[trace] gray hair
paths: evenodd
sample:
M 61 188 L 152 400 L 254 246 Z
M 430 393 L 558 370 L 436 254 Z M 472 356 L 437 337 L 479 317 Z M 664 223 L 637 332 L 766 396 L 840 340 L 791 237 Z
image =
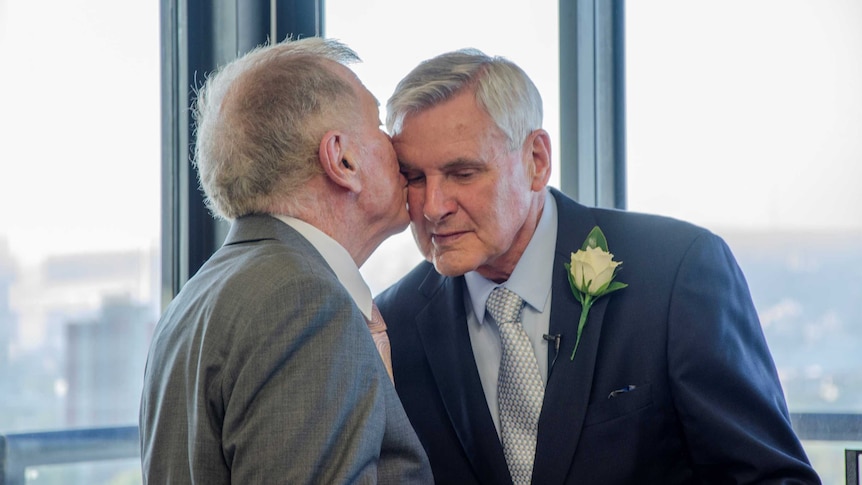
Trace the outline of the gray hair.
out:
M 209 76 L 198 93 L 193 111 L 197 139 L 194 158 L 200 184 L 206 196 L 206 203 L 212 214 L 230 220 L 249 214 L 269 212 L 279 201 L 297 201 L 303 184 L 323 171 L 317 160 L 321 136 L 336 123 L 350 122 L 351 116 L 355 116 L 358 97 L 350 85 L 326 64 L 328 60 L 344 65 L 359 61 L 357 53 L 337 40 L 310 37 L 304 39 L 260 46 L 225 65 Z
M 386 124 L 390 135 L 395 136 L 401 132 L 406 117 L 432 107 L 449 99 L 467 89 L 473 89 L 479 106 L 484 109 L 507 137 L 512 150 L 519 148 L 529 133 L 542 127 L 542 100 L 537 88 L 524 71 L 514 63 L 502 57 L 491 57 L 476 49 L 464 49 L 447 53 L 422 62 L 402 79 L 387 103 L 387 115 Z

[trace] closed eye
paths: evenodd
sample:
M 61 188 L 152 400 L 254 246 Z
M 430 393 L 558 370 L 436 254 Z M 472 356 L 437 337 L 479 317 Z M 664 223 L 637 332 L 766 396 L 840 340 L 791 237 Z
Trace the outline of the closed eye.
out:
M 476 175 L 479 171 L 472 169 L 466 170 L 459 170 L 451 173 L 450 176 L 456 180 L 464 182 L 464 181 L 468 181 Z
M 405 178 L 408 186 L 418 186 L 424 183 L 425 179 L 424 174 L 419 173 L 415 172 L 402 170 L 401 173 Z

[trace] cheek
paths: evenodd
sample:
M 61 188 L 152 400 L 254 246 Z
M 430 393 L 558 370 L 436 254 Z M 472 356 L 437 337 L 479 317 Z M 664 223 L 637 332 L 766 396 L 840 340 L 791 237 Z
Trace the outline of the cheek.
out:
M 433 258 L 430 249 L 430 239 L 425 232 L 414 223 L 410 223 L 410 227 L 414 240 L 420 252 L 425 259 L 430 262 L 433 262 Z
M 519 229 L 523 226 L 529 210 L 529 203 L 522 198 L 519 191 L 511 190 L 499 190 L 492 193 L 487 193 L 482 197 L 475 198 L 473 206 L 475 210 L 472 215 L 480 229 L 481 237 L 487 245 L 501 251 L 509 247 L 517 235 Z
M 392 146 L 388 141 L 384 141 L 384 149 L 387 157 L 391 162 L 394 168 L 394 170 L 400 173 L 400 168 L 398 162 L 396 153 L 392 147 Z
M 422 217 L 424 200 L 422 191 L 408 186 L 407 193 L 407 198 L 408 210 L 412 219 L 416 220 L 415 217 Z
M 384 165 L 389 169 L 393 169 L 397 171 L 399 169 L 395 152 L 392 146 L 389 142 L 387 138 L 383 137 L 376 141 L 373 151 L 377 158 L 385 162 Z
M 380 160 L 381 173 L 376 176 L 381 182 L 385 182 L 397 189 L 403 189 L 405 182 L 400 172 L 400 168 L 394 153 L 390 145 L 388 143 L 384 144 L 380 144 L 375 151 L 374 155 Z

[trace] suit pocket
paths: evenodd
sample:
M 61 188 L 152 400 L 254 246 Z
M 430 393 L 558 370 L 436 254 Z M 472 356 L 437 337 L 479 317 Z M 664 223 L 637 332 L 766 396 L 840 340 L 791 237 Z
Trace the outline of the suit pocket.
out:
M 596 401 L 588 406 L 585 418 L 584 427 L 603 423 L 627 416 L 648 407 L 653 404 L 651 389 L 651 384 L 646 384 L 638 385 L 633 389 L 626 392 L 617 393 L 612 397 L 608 397 L 607 392 Z

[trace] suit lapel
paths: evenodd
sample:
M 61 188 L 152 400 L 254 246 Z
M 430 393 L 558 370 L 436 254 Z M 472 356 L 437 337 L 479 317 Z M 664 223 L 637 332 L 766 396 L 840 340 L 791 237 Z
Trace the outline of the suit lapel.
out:
M 534 464 L 533 483 L 551 484 L 564 483 L 574 456 L 582 429 L 590 394 L 604 314 L 611 295 L 598 299 L 591 307 L 574 360 L 570 358 L 577 336 L 577 325 L 582 307 L 570 290 L 564 264 L 570 260 L 570 253 L 578 250 L 596 221 L 587 209 L 561 197 L 558 193 L 552 190 L 557 200 L 558 212 L 558 233 L 553 273 L 552 300 L 550 333 L 562 335 L 559 353 L 550 371 L 539 423 L 536 459 Z M 577 221 L 577 228 L 572 224 L 567 221 Z
M 429 304 L 417 314 L 416 321 L 423 347 L 438 389 L 448 415 L 466 455 L 469 459 L 480 483 L 511 483 L 503 452 L 488 408 L 476 366 L 466 322 L 466 312 L 463 298 L 464 290 L 464 278 L 431 277 L 419 289 L 429 297 Z

